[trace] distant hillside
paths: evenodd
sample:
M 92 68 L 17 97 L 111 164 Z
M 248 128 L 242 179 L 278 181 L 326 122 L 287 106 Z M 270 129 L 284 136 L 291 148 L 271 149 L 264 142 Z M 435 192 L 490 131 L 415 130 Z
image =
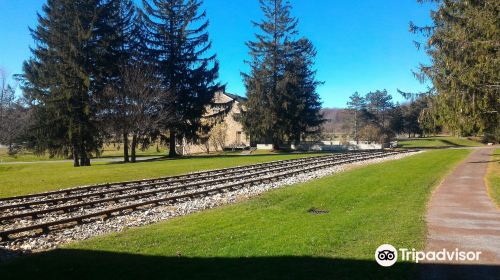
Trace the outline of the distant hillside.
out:
M 326 121 L 323 126 L 323 130 L 325 134 L 344 134 L 348 133 L 348 125 L 350 116 L 348 110 L 341 108 L 326 108 L 322 110 L 323 114 Z

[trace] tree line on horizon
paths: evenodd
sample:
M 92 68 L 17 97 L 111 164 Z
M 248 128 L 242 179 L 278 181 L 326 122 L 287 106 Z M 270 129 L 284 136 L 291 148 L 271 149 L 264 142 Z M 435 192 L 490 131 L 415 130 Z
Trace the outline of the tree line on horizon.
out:
M 443 128 L 437 124 L 429 117 L 428 106 L 429 99 L 424 96 L 408 101 L 402 103 L 394 102 L 392 96 L 385 89 L 372 91 L 363 95 L 356 92 L 349 97 L 349 100 L 345 109 L 321 109 L 326 121 L 323 126 L 323 138 L 331 140 L 338 138 L 342 141 L 346 141 L 352 139 L 357 142 L 361 141 L 374 142 L 386 144 L 398 137 L 399 135 L 406 134 L 408 138 L 415 137 L 423 137 L 439 133 Z
M 136 149 L 146 147 L 157 141 L 168 143 L 170 157 L 177 156 L 176 144 L 183 140 L 194 142 L 203 141 L 202 135 L 216 122 L 202 121 L 207 107 L 213 105 L 214 94 L 225 89 L 218 79 L 219 63 L 215 54 L 211 52 L 212 45 L 207 30 L 209 23 L 206 12 L 202 10 L 203 0 L 143 0 L 141 9 L 130 0 L 47 0 L 38 16 L 38 26 L 30 31 L 36 44 L 32 49 L 32 57 L 24 63 L 23 74 L 18 76 L 29 113 L 29 122 L 19 137 L 9 143 L 18 142 L 40 154 L 48 152 L 50 156 L 72 157 L 75 166 L 88 166 L 92 155 L 98 155 L 105 142 L 123 142 L 125 161 L 129 161 L 129 146 L 131 155 L 131 161 L 135 161 Z M 316 90 L 315 72 L 311 69 L 315 53 L 312 43 L 305 38 L 295 39 L 297 20 L 290 16 L 291 6 L 286 0 L 259 0 L 265 18 L 257 25 L 260 29 L 255 42 L 248 42 L 251 72 L 243 74 L 249 100 L 241 117 L 246 132 L 256 139 L 270 139 L 277 149 L 285 141 L 298 140 L 305 135 L 309 127 L 317 127 L 322 121 L 319 111 L 320 103 Z M 223 115 L 228 110 L 219 110 Z

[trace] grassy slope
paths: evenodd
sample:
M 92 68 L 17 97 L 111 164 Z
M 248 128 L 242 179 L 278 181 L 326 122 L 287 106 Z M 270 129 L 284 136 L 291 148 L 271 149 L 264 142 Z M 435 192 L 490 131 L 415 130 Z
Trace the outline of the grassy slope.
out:
M 12 196 L 47 191 L 67 187 L 72 187 L 80 185 L 131 180 L 174 175 L 200 170 L 214 169 L 240 165 L 245 165 L 269 161 L 303 157 L 314 154 L 284 154 L 282 155 L 266 155 L 244 156 L 236 155 L 214 156 L 185 158 L 173 160 L 166 159 L 161 161 L 149 162 L 142 162 L 134 164 L 116 164 L 95 163 L 90 167 L 86 167 L 74 168 L 71 163 L 48 163 L 26 164 L 6 164 L 0 165 L 0 197 Z
M 490 162 L 488 171 L 487 180 L 488 180 L 489 192 L 491 196 L 498 206 L 500 207 L 500 149 L 496 149 L 492 158 L 492 162 Z
M 398 144 L 405 148 L 430 148 L 451 147 L 468 147 L 485 146 L 478 142 L 470 140 L 466 138 L 446 137 L 430 137 L 428 138 L 420 138 L 405 140 L 398 141 Z
M 310 182 L 276 190 L 242 203 L 203 212 L 141 228 L 130 229 L 124 232 L 85 241 L 60 250 L 21 259 L 0 267 L 1 275 L 12 276 L 22 272 L 26 278 L 48 279 L 63 274 L 70 279 L 139 279 L 367 279 L 410 279 L 416 277 L 416 265 L 401 262 L 390 268 L 381 268 L 373 260 L 374 251 L 380 244 L 387 243 L 400 247 L 423 249 L 425 240 L 424 212 L 431 190 L 450 169 L 469 152 L 465 150 L 442 150 L 429 152 L 405 159 L 366 167 Z M 306 212 L 312 207 L 330 210 L 328 215 L 312 215 Z M 176 257 L 179 252 L 183 257 Z

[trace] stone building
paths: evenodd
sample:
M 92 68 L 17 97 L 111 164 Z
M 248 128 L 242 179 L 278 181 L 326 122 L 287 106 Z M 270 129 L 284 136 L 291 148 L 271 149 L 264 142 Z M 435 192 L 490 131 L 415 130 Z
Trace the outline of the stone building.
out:
M 243 130 L 242 124 L 238 121 L 242 109 L 241 105 L 247 98 L 225 92 L 217 92 L 214 97 L 213 105 L 208 108 L 203 121 L 210 122 L 213 126 L 210 132 L 202 136 L 203 140 L 198 143 L 188 143 L 184 142 L 180 147 L 180 153 L 185 154 L 192 154 L 213 152 L 231 149 L 243 149 L 250 146 L 250 140 Z

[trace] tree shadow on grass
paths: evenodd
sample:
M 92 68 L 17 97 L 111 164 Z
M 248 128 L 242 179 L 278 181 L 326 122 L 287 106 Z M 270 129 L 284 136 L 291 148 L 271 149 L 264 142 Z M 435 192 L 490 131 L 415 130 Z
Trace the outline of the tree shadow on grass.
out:
M 495 162 L 500 163 L 500 160 L 487 160 L 483 161 L 479 161 L 467 162 L 470 163 L 491 163 Z
M 119 154 L 115 155 L 104 155 L 92 157 L 91 160 L 106 159 L 121 159 L 123 158 L 123 154 Z M 136 157 L 137 159 L 153 157 L 163 157 L 163 155 L 159 154 L 139 154 L 141 155 L 136 155 Z M 70 159 L 71 161 L 71 158 Z
M 393 267 L 387 268 L 380 267 L 375 261 L 361 260 L 282 256 L 278 257 L 220 258 L 205 258 L 169 257 L 82 250 L 59 249 L 51 252 L 37 254 L 12 260 L 0 266 L 0 275 L 2 279 L 118 279 L 122 280 L 131 279 L 181 279 L 185 280 L 196 279 L 249 279 L 261 280 L 270 279 L 418 279 L 494 279 L 500 271 L 498 266 L 463 266 L 419 265 L 412 263 L 396 263 Z M 450 278 L 433 278 L 433 276 L 442 276 L 444 272 L 454 272 Z
M 149 159 L 141 160 L 133 164 L 147 163 L 150 162 L 177 161 L 197 159 L 226 159 L 243 158 L 241 157 L 247 158 L 251 157 L 255 158 L 262 157 L 274 157 L 273 161 L 274 160 L 280 160 L 280 157 L 283 157 L 293 155 L 302 155 L 306 156 L 309 154 L 332 154 L 332 152 L 313 152 L 309 153 L 285 153 L 267 154 L 245 155 L 235 154 L 215 155 L 217 154 L 211 155 L 203 155 L 185 156 L 171 157 L 165 156 L 161 156 L 154 158 Z M 126 164 L 122 161 L 117 162 L 110 162 L 106 164 Z
M 446 149 L 451 147 L 453 146 L 448 145 L 445 143 L 440 139 L 439 139 L 419 138 L 410 138 L 412 139 L 407 139 L 401 140 L 407 143 L 401 143 L 402 148 L 415 149 L 413 148 L 434 149 Z M 423 144 L 419 145 L 412 146 L 410 142 L 422 142 L 420 143 L 427 142 L 437 142 L 435 141 L 439 141 L 445 145 L 443 146 L 431 146 Z
M 428 142 L 432 142 L 439 141 L 444 146 L 427 146 L 425 145 L 414 147 L 411 148 L 417 148 L 434 149 L 438 149 L 457 148 L 469 147 L 473 147 L 475 146 L 471 146 L 459 144 L 446 139 L 442 139 L 436 138 L 432 139 L 420 138 L 416 138 L 418 139 L 413 139 L 405 140 L 409 142 L 413 141 Z
M 440 139 L 438 140 L 445 144 L 451 147 L 467 147 L 464 145 L 458 144 L 445 139 Z

